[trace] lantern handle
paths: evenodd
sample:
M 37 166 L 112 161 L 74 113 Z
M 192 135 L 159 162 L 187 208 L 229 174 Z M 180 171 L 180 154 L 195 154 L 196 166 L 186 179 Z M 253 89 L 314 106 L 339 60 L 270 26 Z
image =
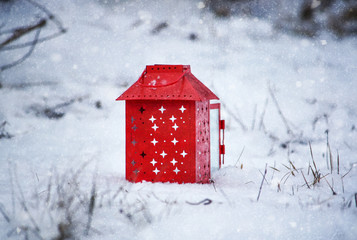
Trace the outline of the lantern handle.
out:
M 188 72 L 186 71 L 185 71 L 177 78 L 178 79 L 174 81 L 169 83 L 158 85 L 154 85 L 144 84 L 144 80 L 143 78 L 146 73 L 145 71 L 144 71 L 141 76 L 139 81 L 140 82 L 138 83 L 144 87 L 163 87 L 175 84 L 176 83 Z

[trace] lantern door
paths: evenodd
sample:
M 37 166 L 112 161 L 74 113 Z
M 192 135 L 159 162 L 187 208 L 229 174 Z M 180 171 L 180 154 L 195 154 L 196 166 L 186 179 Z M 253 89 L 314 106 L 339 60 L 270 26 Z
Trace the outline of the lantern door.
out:
M 218 103 L 217 103 L 210 104 L 210 155 L 211 177 L 213 173 L 213 172 L 217 171 L 221 166 L 224 162 L 225 147 L 224 142 L 224 134 L 225 124 L 224 120 L 221 120 L 220 108 L 220 104 Z
M 149 181 L 152 182 L 166 182 L 189 183 L 195 182 L 195 122 L 194 118 L 195 108 L 194 101 L 180 101 L 160 100 L 156 101 L 136 100 L 126 101 L 126 179 L 133 182 Z

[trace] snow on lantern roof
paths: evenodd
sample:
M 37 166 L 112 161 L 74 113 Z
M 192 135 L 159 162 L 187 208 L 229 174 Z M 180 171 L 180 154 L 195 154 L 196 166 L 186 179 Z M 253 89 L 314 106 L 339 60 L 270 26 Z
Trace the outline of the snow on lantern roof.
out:
M 121 95 L 115 100 L 183 100 L 187 100 L 200 101 L 214 99 L 219 99 L 216 95 L 194 76 L 191 72 L 189 65 L 147 65 L 140 78 Z

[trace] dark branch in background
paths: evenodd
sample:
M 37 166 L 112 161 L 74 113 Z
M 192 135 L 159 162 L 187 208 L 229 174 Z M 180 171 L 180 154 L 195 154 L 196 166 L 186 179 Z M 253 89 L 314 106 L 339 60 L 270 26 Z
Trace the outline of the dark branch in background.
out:
M 33 53 L 35 46 L 39 43 L 50 40 L 61 35 L 65 33 L 66 31 L 61 22 L 52 12 L 42 5 L 32 0 L 25 0 L 33 6 L 43 12 L 47 16 L 41 18 L 38 22 L 32 25 L 28 26 L 24 26 L 18 27 L 0 32 L 0 35 L 5 34 L 11 34 L 7 39 L 0 43 L 0 52 L 5 51 L 9 51 L 29 47 L 29 50 L 19 59 L 11 63 L 0 66 L 0 72 L 6 70 L 15 66 L 23 62 Z M 40 38 L 39 36 L 42 29 L 46 26 L 49 21 L 53 22 L 57 26 L 57 31 L 53 34 Z M 34 31 L 37 30 L 33 40 L 27 42 L 16 44 L 11 44 Z
M 5 46 L 8 44 L 9 44 L 14 41 L 15 41 L 24 35 L 27 34 L 36 29 L 44 27 L 46 25 L 46 21 L 45 19 L 41 19 L 38 23 L 31 26 L 18 28 L 13 30 L 13 34 L 7 39 L 4 42 L 0 43 L 0 50 Z
M 19 49 L 31 46 L 35 44 L 38 44 L 55 38 L 65 33 L 66 31 L 65 29 L 64 32 L 58 32 L 48 36 L 40 38 L 35 42 L 35 40 L 34 40 L 27 42 L 19 44 L 14 44 L 10 46 L 6 46 L 2 48 L 1 48 L 0 52 L 3 51 L 7 51 L 12 50 Z
M 13 67 L 21 63 L 27 59 L 32 53 L 37 43 L 37 42 L 41 29 L 38 29 L 36 33 L 34 43 L 31 47 L 28 52 L 19 59 L 9 64 L 4 65 L 0 66 L 0 72 L 2 72 L 2 71 Z

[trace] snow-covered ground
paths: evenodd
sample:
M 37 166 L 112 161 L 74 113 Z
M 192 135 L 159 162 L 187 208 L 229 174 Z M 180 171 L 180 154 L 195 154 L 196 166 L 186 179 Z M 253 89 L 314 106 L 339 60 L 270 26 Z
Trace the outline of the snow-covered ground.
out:
M 338 40 L 326 32 L 315 38 L 304 38 L 283 34 L 263 20 L 234 17 L 227 19 L 217 19 L 198 1 L 81 1 L 43 1 L 45 5 L 61 19 L 68 32 L 57 38 L 38 45 L 30 58 L 20 65 L 0 73 L 0 80 L 3 86 L 0 90 L 0 123 L 6 121 L 5 131 L 14 137 L 0 139 L 0 239 L 34 239 L 65 239 L 65 234 L 80 239 L 317 239 L 355 239 L 357 235 L 357 44 L 356 37 Z M 226 122 L 226 154 L 224 167 L 213 175 L 214 185 L 146 183 L 133 184 L 125 181 L 124 104 L 114 100 L 139 77 L 145 66 L 156 63 L 171 64 L 189 64 L 194 75 L 220 97 Z M 28 2 L 17 0 L 11 10 L 0 15 L 0 19 L 17 19 L 6 23 L 13 27 L 33 17 Z M 0 65 L 19 57 L 19 52 L 0 52 Z M 257 198 L 267 163 L 267 171 L 258 202 Z M 92 195 L 95 199 L 93 213 L 88 215 Z M 152 31 L 163 22 L 168 26 L 156 32 Z M 321 176 L 316 184 L 312 171 Z M 50 119 L 48 114 L 55 114 L 59 119 Z M 309 142 L 313 153 L 311 158 Z

